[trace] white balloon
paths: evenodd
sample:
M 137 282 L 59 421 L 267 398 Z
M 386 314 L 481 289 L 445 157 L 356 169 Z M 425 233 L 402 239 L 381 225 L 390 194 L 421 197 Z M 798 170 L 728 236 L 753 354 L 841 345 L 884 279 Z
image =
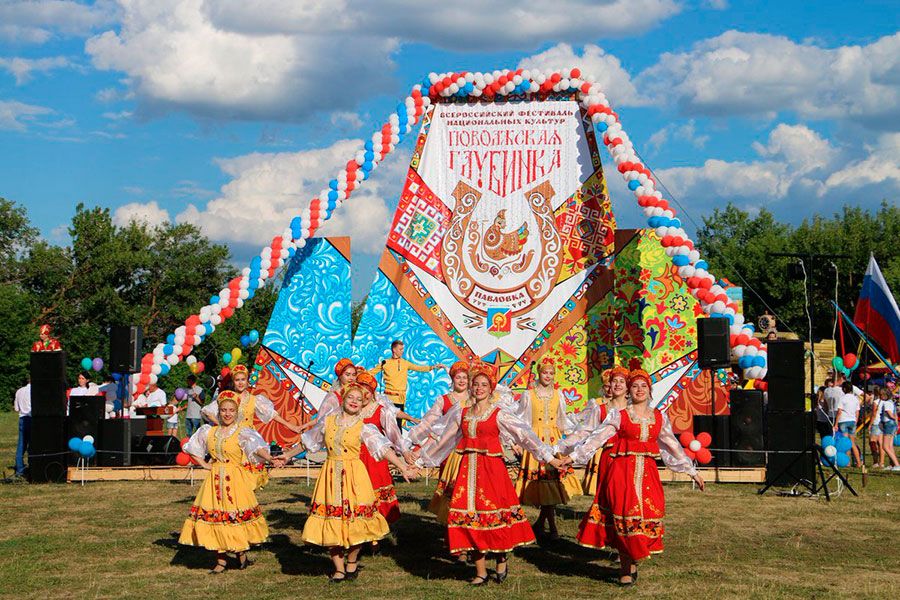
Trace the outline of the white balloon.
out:
M 218 314 L 214 314 L 214 315 L 210 317 L 210 321 L 213 325 L 217 325 L 221 324 L 222 320 L 222 317 Z
M 241 289 L 239 293 L 239 296 L 241 300 L 245 300 L 250 297 L 249 296 L 249 289 Z
M 697 439 L 693 440 L 689 443 L 689 449 L 694 452 L 695 452 L 699 451 L 702 447 L 702 445 Z
M 195 355 L 190 355 L 186 358 L 185 362 L 189 365 L 191 365 L 197 363 L 197 359 Z
M 758 354 L 759 350 L 754 346 L 750 345 L 746 346 L 745 356 L 749 356 L 754 357 Z
M 158 376 L 155 374 L 150 374 L 149 379 L 149 383 L 154 384 L 158 382 Z
M 174 366 L 178 364 L 179 360 L 180 360 L 178 356 L 174 354 L 173 354 L 169 356 L 168 356 L 166 360 L 167 361 L 169 365 Z
M 833 445 L 829 445 L 824 448 L 824 452 L 825 456 L 831 458 L 835 457 L 837 453 L 837 448 Z
M 161 372 L 161 366 L 157 364 L 153 364 L 151 368 L 151 373 L 154 374 L 159 375 Z

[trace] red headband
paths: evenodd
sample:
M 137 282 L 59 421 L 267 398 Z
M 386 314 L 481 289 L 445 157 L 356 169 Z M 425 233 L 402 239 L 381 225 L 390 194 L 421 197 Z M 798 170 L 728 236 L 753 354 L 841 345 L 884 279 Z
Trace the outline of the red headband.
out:
M 455 376 L 457 373 L 464 372 L 468 372 L 470 368 L 469 363 L 464 361 L 456 361 L 451 367 L 449 371 L 451 378 Z
M 351 367 L 355 367 L 351 359 L 347 358 L 341 358 L 337 363 L 334 368 L 335 375 L 340 378 L 346 369 Z
M 647 382 L 648 387 L 652 387 L 652 381 L 650 375 L 645 371 L 641 369 L 634 369 L 629 373 L 628 378 L 628 383 L 629 387 L 637 380 L 641 379 Z
M 362 371 L 357 375 L 356 382 L 357 385 L 367 390 L 372 394 L 374 394 L 377 388 L 377 381 L 374 376 L 366 371 Z
M 496 369 L 491 365 L 484 363 L 474 365 L 470 372 L 470 379 L 474 381 L 476 376 L 485 376 L 489 381 L 492 391 L 497 387 L 497 378 Z
M 231 369 L 231 374 L 233 378 L 237 373 L 242 373 L 246 375 L 250 375 L 248 369 L 244 364 L 239 364 Z

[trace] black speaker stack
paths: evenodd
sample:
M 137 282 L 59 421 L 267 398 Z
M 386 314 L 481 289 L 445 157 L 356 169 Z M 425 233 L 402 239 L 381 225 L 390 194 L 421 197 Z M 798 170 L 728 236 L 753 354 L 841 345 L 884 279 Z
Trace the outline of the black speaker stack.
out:
M 135 326 L 112 326 L 110 330 L 110 351 L 109 368 L 111 372 L 124 374 L 140 372 L 141 350 L 143 342 L 142 328 Z
M 730 392 L 730 415 L 729 426 L 731 449 L 731 467 L 758 467 L 765 466 L 764 421 L 764 403 L 763 392 L 756 390 L 749 390 L 735 389 Z
M 32 422 L 28 461 L 30 477 L 33 482 L 65 482 L 68 457 L 66 431 L 66 388 L 65 367 L 66 355 L 63 351 L 53 352 L 32 352 L 30 362 L 31 391 L 32 399 Z
M 768 452 L 766 485 L 789 487 L 802 481 L 811 482 L 815 481 L 815 453 L 809 452 L 798 459 L 799 454 L 813 445 L 815 428 L 814 413 L 805 411 L 805 391 L 804 344 L 798 340 L 768 341 L 768 403 L 766 413 L 766 445 Z
M 701 369 L 716 369 L 729 368 L 731 364 L 730 337 L 729 321 L 724 318 L 701 318 L 697 320 L 698 334 L 698 364 Z

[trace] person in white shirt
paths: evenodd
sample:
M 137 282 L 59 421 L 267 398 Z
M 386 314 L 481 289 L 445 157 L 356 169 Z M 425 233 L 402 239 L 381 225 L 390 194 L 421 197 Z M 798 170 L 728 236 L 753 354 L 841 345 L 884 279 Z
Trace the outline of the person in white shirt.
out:
M 23 477 L 25 473 L 24 454 L 29 451 L 31 432 L 31 384 L 27 379 L 25 385 L 16 391 L 14 399 L 14 409 L 19 415 L 18 441 L 16 454 L 15 473 L 16 477 Z
M 90 374 L 86 371 L 82 371 L 78 376 L 78 386 L 71 389 L 69 395 L 70 397 L 75 396 L 94 396 L 101 395 L 100 388 L 94 383 L 90 381 Z
M 841 387 L 843 393 L 836 403 L 836 409 L 834 431 L 840 431 L 850 439 L 852 443 L 852 454 L 854 458 L 856 466 L 861 467 L 860 452 L 856 440 L 856 425 L 860 408 L 860 398 L 854 392 L 854 387 L 850 382 L 844 381 Z
M 898 428 L 897 409 L 890 390 L 886 388 L 879 388 L 877 396 L 878 400 L 876 405 L 873 423 L 878 425 L 881 435 L 880 440 L 878 465 L 884 465 L 883 468 L 895 471 L 900 471 L 900 464 L 894 450 L 894 437 Z M 890 459 L 892 466 L 888 466 L 884 462 L 885 453 Z
M 164 390 L 160 389 L 156 383 L 149 383 L 146 394 L 142 394 L 131 404 L 132 413 L 131 418 L 141 418 L 142 416 L 135 413 L 132 409 L 143 407 L 162 407 L 166 406 L 167 398 Z

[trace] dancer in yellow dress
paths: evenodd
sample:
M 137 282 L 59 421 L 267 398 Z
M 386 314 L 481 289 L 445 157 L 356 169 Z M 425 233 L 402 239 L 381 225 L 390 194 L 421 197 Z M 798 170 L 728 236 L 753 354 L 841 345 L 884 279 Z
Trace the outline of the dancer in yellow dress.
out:
M 581 495 L 582 489 L 580 483 L 570 467 L 559 470 L 541 461 L 528 451 L 523 451 L 515 489 L 520 502 L 540 508 L 540 514 L 533 527 L 537 536 L 544 535 L 544 524 L 548 525 L 550 539 L 558 539 L 559 535 L 555 520 L 555 505 L 567 504 L 572 497 Z M 564 400 L 554 385 L 555 365 L 552 359 L 546 358 L 539 363 L 537 382 L 533 388 L 522 393 L 519 403 L 519 415 L 532 429 L 544 444 L 553 446 L 561 441 L 563 432 L 570 433 L 575 429 L 575 421 L 567 414 Z
M 605 386 L 608 390 L 606 398 L 598 398 L 590 402 L 585 410 L 580 427 L 595 429 L 606 417 L 610 409 L 623 410 L 628 406 L 628 387 L 627 380 L 630 372 L 622 366 L 616 366 L 604 372 L 607 382 Z M 601 477 L 601 472 L 608 462 L 609 458 L 609 450 L 614 444 L 616 440 L 613 438 L 607 442 L 601 450 L 596 453 L 585 467 L 582 485 L 584 494 L 591 497 L 596 496 L 597 487 Z
M 226 569 L 226 553 L 233 552 L 237 554 L 240 569 L 250 564 L 246 554 L 251 544 L 261 544 L 268 536 L 268 527 L 253 490 L 255 486 L 254 475 L 242 466 L 245 462 L 260 463 L 272 460 L 266 442 L 254 429 L 245 427 L 237 420 L 238 404 L 233 392 L 221 392 L 219 399 L 218 426 L 203 425 L 185 445 L 184 449 L 203 468 L 209 471 L 199 490 L 180 534 L 179 543 L 187 545 L 200 546 L 216 552 L 217 564 L 210 572 L 218 575 Z
M 344 389 L 341 412 L 318 419 L 315 427 L 302 435 L 301 444 L 274 460 L 277 466 L 305 449 L 310 452 L 327 449 L 327 458 L 322 467 L 313 492 L 309 515 L 300 538 L 306 543 L 327 547 L 334 565 L 331 581 L 336 583 L 348 579 L 355 579 L 359 572 L 358 558 L 361 545 L 381 539 L 390 533 L 387 522 L 380 512 L 370 478 L 360 457 L 360 448 L 364 443 L 368 451 L 377 460 L 386 459 L 397 468 L 407 481 L 418 473 L 401 460 L 391 449 L 391 442 L 379 433 L 373 425 L 365 424 L 362 413 L 364 390 L 354 383 Z
M 469 363 L 459 360 L 450 367 L 452 390 L 436 400 L 417 425 L 406 432 L 403 439 L 404 458 L 410 463 L 414 461 L 412 450 L 430 439 L 438 440 L 443 432 L 439 429 L 443 417 L 455 406 L 466 407 L 469 400 Z M 454 452 L 441 464 L 437 486 L 427 510 L 436 515 L 439 523 L 446 524 L 454 485 L 458 474 L 461 455 Z

